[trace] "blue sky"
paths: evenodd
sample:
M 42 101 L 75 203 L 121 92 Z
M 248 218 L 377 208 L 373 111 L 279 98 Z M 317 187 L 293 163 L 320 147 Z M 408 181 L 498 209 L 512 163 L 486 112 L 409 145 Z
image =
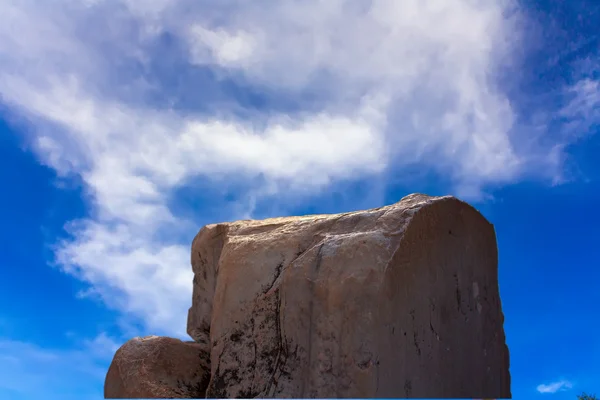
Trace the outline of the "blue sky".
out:
M 473 203 L 496 226 L 500 258 L 500 283 L 515 399 L 574 399 L 579 391 L 600 392 L 599 282 L 600 200 L 600 2 L 575 0 L 567 2 L 495 0 L 343 1 L 263 2 L 184 0 L 115 0 L 59 1 L 7 0 L 0 7 L 0 234 L 0 399 L 100 399 L 104 374 L 115 348 L 133 335 L 158 334 L 185 337 L 186 313 L 191 301 L 190 241 L 204 223 L 282 215 L 339 212 L 387 205 L 410 193 L 453 194 Z

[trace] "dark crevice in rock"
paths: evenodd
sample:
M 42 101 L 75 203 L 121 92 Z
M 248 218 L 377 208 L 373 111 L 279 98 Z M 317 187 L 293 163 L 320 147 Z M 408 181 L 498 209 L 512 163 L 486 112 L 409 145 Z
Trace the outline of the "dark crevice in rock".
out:
M 255 319 L 252 317 L 250 320 L 252 336 L 251 337 L 251 344 L 253 352 L 253 360 L 249 366 L 249 367 L 252 371 L 253 377 L 252 382 L 250 386 L 250 392 L 254 394 L 254 381 L 256 377 L 257 354 L 257 351 L 256 340 L 254 340 L 255 336 Z
M 239 342 L 242 337 L 244 334 L 243 332 L 238 330 L 239 331 L 234 331 L 234 332 L 230 334 L 230 338 L 229 339 L 233 342 Z
M 282 328 L 281 299 L 281 289 L 277 289 L 275 293 L 276 303 L 275 317 L 277 343 L 274 350 L 276 353 L 275 364 L 265 392 L 269 397 L 274 396 L 277 386 L 281 374 L 287 360 L 288 354 L 284 333 Z
M 405 394 L 407 398 L 410 398 L 412 393 L 412 384 L 411 380 L 407 380 L 409 379 L 405 380 L 404 387 Z
M 430 319 L 430 324 L 429 322 L 431 332 L 433 333 L 437 340 L 438 341 L 440 341 L 440 337 L 436 330 L 435 330 L 431 321 Z
M 413 333 L 413 340 L 416 351 L 419 356 L 421 355 L 421 351 L 418 340 L 418 332 L 415 330 Z
M 314 333 L 313 321 L 314 317 L 314 308 L 315 284 L 314 280 L 322 262 L 322 250 L 325 243 L 321 243 L 316 255 L 316 261 L 314 267 L 313 274 L 309 280 L 309 290 L 310 294 L 309 307 L 309 312 L 308 343 L 307 354 L 308 358 L 306 372 L 310 374 L 310 370 L 312 363 L 312 345 Z M 309 376 L 305 376 L 302 383 L 301 393 L 301 397 L 306 397 L 306 386 L 309 382 Z
M 263 294 L 266 294 L 272 290 L 281 275 L 284 266 L 283 261 L 276 266 L 275 271 L 272 282 L 268 285 L 267 285 L 263 291 Z
M 457 307 L 457 311 L 466 318 L 466 313 L 463 309 L 462 304 L 463 303 L 462 294 L 460 290 L 460 286 L 459 281 L 458 274 L 453 274 L 453 275 L 455 282 L 455 296 Z
M 212 376 L 206 391 L 206 398 L 227 398 L 227 386 L 228 382 L 226 380 L 224 375 L 220 373 L 220 362 L 219 362 L 216 369 L 215 374 Z M 226 346 L 224 346 L 216 360 L 221 360 L 222 356 L 225 351 Z

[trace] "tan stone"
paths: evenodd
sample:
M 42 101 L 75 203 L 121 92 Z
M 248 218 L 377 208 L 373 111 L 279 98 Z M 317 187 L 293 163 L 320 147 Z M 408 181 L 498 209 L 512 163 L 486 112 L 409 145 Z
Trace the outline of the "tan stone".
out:
M 104 398 L 205 398 L 205 390 L 209 379 L 208 354 L 202 350 L 202 346 L 195 343 L 185 342 L 172 338 L 151 336 L 144 338 L 135 338 L 125 343 L 116 353 L 107 373 L 104 388 Z
M 188 331 L 202 351 L 210 352 L 211 377 L 206 397 L 417 397 L 510 398 L 509 358 L 505 340 L 497 276 L 497 249 L 493 226 L 471 206 L 452 197 L 430 197 L 423 195 L 410 195 L 393 205 L 376 209 L 342 214 L 280 218 L 209 225 L 200 230 L 192 245 L 192 264 L 194 273 L 193 300 L 188 317 Z

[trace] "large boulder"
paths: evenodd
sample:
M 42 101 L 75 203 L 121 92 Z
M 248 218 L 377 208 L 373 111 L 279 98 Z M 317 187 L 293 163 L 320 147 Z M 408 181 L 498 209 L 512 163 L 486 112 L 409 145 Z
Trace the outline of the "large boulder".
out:
M 188 333 L 198 343 L 199 352 L 210 353 L 210 381 L 206 390 L 206 397 L 353 397 L 510 398 L 509 354 L 506 346 L 498 284 L 497 251 L 494 227 L 471 206 L 452 197 L 432 197 L 416 194 L 405 197 L 397 204 L 370 210 L 340 214 L 279 218 L 208 225 L 199 232 L 192 244 L 193 299 L 188 318 Z
M 209 378 L 209 365 L 208 354 L 197 344 L 166 337 L 149 336 L 144 338 L 135 338 L 125 343 L 122 347 L 118 349 L 108 370 L 104 387 L 104 398 L 204 398 Z

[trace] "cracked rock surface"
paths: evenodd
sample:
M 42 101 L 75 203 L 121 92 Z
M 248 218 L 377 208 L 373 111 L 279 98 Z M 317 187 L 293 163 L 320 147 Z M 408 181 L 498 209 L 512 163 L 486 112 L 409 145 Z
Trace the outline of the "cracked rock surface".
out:
M 197 364 L 210 372 L 203 395 L 215 398 L 252 397 L 307 398 L 353 397 L 510 398 L 509 358 L 505 340 L 498 285 L 497 250 L 493 226 L 471 206 L 453 197 L 431 197 L 415 193 L 392 205 L 375 209 L 332 215 L 318 215 L 241 221 L 204 226 L 193 241 L 191 261 L 194 273 L 192 306 L 189 311 L 187 330 L 206 359 Z

